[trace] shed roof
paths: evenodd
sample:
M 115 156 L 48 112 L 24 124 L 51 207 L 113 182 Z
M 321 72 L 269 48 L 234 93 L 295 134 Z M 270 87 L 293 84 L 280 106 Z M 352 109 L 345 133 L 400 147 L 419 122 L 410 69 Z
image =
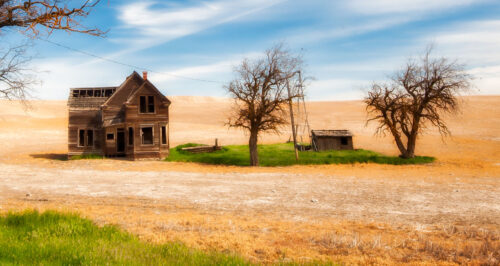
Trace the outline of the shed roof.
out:
M 353 136 L 353 134 L 348 130 L 312 130 L 311 132 L 313 136 L 320 137 L 346 137 Z

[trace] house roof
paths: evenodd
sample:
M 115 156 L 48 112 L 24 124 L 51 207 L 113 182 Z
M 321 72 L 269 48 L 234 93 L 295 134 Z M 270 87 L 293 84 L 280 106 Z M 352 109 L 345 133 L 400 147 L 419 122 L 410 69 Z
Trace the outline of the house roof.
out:
M 346 137 L 353 136 L 353 134 L 348 130 L 312 130 L 311 132 L 313 136 L 320 137 Z
M 102 106 L 114 105 L 110 102 L 114 101 L 115 106 L 117 100 L 121 103 L 119 104 L 127 103 L 135 96 L 138 91 L 142 89 L 145 85 L 149 85 L 160 97 L 161 101 L 170 104 L 170 102 L 149 80 L 145 80 L 135 71 L 130 75 L 129 75 L 121 85 L 117 87 L 100 87 L 78 88 L 71 88 L 68 102 L 68 106 L 73 109 L 98 109 Z M 140 83 L 138 87 L 132 87 L 127 83 L 132 82 L 134 78 L 136 83 Z
M 67 105 L 71 108 L 86 109 L 99 109 L 102 104 L 113 94 L 117 87 L 87 87 L 85 88 L 71 88 Z M 106 96 L 106 91 L 110 91 L 111 95 Z M 96 96 L 98 90 L 98 96 Z

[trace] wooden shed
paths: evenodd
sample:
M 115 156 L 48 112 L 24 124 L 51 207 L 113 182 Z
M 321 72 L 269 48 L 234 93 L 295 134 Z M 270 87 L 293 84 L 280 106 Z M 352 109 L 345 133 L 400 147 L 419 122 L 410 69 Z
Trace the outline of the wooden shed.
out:
M 353 136 L 351 132 L 347 130 L 311 130 L 311 136 L 312 146 L 315 151 L 340 150 L 353 150 L 353 142 L 352 138 Z
M 167 157 L 169 153 L 169 111 L 170 101 L 146 78 L 148 73 L 144 72 L 142 78 L 135 70 L 119 87 L 71 88 L 68 102 L 69 112 L 68 135 L 68 156 L 91 154 L 97 154 L 107 156 L 123 156 L 133 159 L 147 159 L 151 158 L 160 159 Z

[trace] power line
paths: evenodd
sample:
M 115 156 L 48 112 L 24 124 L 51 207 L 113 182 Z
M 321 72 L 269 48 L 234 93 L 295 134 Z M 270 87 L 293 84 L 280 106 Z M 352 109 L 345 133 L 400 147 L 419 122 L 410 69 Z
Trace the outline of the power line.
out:
M 59 47 L 79 53 L 92 57 L 105 61 L 124 66 L 133 68 L 134 69 L 139 69 L 148 71 L 154 73 L 160 74 L 167 75 L 178 78 L 190 80 L 202 82 L 216 83 L 221 84 L 225 84 L 224 82 L 213 80 L 194 78 L 180 75 L 164 72 L 155 71 L 150 69 L 130 64 L 125 63 L 112 59 L 101 56 L 81 50 L 77 49 L 46 39 L 38 38 L 40 40 L 50 43 Z

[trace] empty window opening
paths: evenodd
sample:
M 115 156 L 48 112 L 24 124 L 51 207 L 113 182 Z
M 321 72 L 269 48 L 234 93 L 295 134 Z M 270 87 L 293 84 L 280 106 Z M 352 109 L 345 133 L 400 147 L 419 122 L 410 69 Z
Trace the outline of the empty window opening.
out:
M 81 97 L 85 97 L 86 95 L 86 90 L 79 90 L 79 96 Z
M 78 145 L 78 146 L 83 147 L 85 146 L 85 130 L 81 129 L 80 131 L 79 129 Z
M 348 145 L 348 138 L 346 137 L 342 137 L 340 138 L 341 142 L 341 145 Z
M 167 145 L 167 139 L 166 126 L 162 126 L 161 129 L 161 143 L 165 145 L 166 143 Z
M 128 144 L 130 145 L 134 145 L 134 136 L 133 129 L 134 128 L 130 127 L 128 129 Z
M 140 113 L 146 113 L 146 96 L 140 96 Z
M 92 90 L 88 90 L 87 93 L 88 98 L 89 97 L 93 97 L 94 93 L 94 91 Z
M 154 96 L 148 96 L 148 113 L 154 113 L 155 111 L 155 109 Z
M 142 144 L 153 144 L 153 128 L 151 127 L 143 127 L 145 128 L 141 128 L 141 134 Z
M 97 90 L 94 92 L 94 96 L 97 97 L 101 97 L 101 90 Z
M 92 130 L 87 130 L 87 146 L 94 146 L 94 131 Z
M 109 140 L 114 140 L 114 133 L 109 133 L 106 135 L 106 139 Z
M 139 103 L 139 109 L 140 113 L 154 113 L 155 111 L 155 107 L 154 96 L 140 96 Z
M 79 95 L 79 90 L 73 90 L 72 95 L 74 97 L 78 97 Z
M 112 95 L 113 94 L 113 90 L 112 89 L 109 89 L 105 90 L 105 97 L 108 97 Z

